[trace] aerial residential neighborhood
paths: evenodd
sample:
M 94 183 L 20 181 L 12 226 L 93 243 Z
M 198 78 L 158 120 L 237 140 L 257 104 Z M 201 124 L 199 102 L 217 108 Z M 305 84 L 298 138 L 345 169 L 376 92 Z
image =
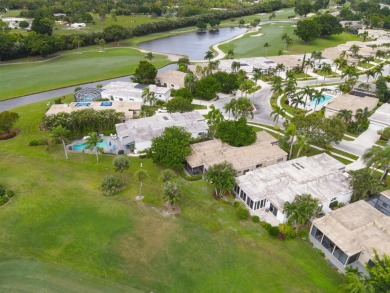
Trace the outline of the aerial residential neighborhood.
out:
M 0 0 L 0 292 L 316 292 L 379 293 L 390 292 L 390 11 L 387 1 L 343 1 L 303 0 L 178 2 L 109 0 L 105 1 Z

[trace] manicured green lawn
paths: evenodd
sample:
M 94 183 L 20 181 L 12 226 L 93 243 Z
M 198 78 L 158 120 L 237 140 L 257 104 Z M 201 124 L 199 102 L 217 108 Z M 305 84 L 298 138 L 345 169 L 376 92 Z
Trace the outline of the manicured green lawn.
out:
M 281 37 L 285 32 L 294 40 L 293 44 L 288 52 L 284 52 L 284 54 L 299 54 L 307 52 L 308 53 L 315 51 L 322 50 L 326 48 L 333 47 L 348 41 L 358 40 L 357 36 L 351 34 L 343 33 L 339 35 L 334 35 L 327 39 L 318 39 L 314 41 L 306 43 L 293 34 L 296 26 L 292 23 L 274 23 L 263 25 L 259 31 L 248 34 L 241 38 L 220 46 L 220 49 L 225 52 L 233 48 L 236 57 L 243 57 L 272 56 L 278 55 L 279 51 L 283 51 L 286 49 Z M 271 46 L 267 49 L 263 46 L 266 42 Z
M 38 125 L 47 107 L 45 101 L 15 109 L 22 116 L 16 126 L 22 131 L 15 139 L 0 142 L 1 183 L 17 192 L 12 201 L 0 208 L 0 253 L 2 257 L 0 263 L 0 289 L 32 291 L 51 291 L 54 283 L 59 282 L 59 291 L 69 286 L 69 291 L 78 292 L 101 291 L 114 292 L 126 285 L 143 291 L 168 292 L 337 292 L 342 279 L 308 243 L 298 239 L 284 242 L 270 238 L 262 227 L 249 221 L 238 221 L 234 207 L 211 199 L 212 187 L 202 181 L 192 182 L 177 180 L 183 189 L 183 197 L 180 203 L 182 214 L 176 217 L 162 216 L 162 184 L 158 179 L 161 168 L 146 159 L 131 158 L 131 168 L 126 174 L 127 188 L 118 195 L 104 198 L 99 189 L 100 180 L 104 175 L 113 174 L 112 156 L 101 156 L 98 164 L 93 155 L 71 153 L 69 161 L 65 160 L 61 145 L 57 145 L 51 151 L 42 146 L 28 147 L 28 141 L 47 135 L 39 131 Z M 143 187 L 144 202 L 136 202 L 133 197 L 138 194 L 139 185 L 132 176 L 139 167 L 141 162 L 149 175 Z M 28 280 L 20 280 L 25 273 Z M 94 282 L 96 276 L 102 280 Z M 78 280 L 72 281 L 76 275 Z
M 62 87 L 127 75 L 134 72 L 140 60 L 145 60 L 144 55 L 137 50 L 126 48 L 115 48 L 108 49 L 104 52 L 82 52 L 82 54 L 74 54 L 75 50 L 57 59 L 40 63 L 0 66 L 0 78 L 2 82 L 0 89 L 0 100 L 8 99 L 14 97 Z M 160 67 L 169 63 L 165 56 L 156 55 L 152 62 L 155 66 Z

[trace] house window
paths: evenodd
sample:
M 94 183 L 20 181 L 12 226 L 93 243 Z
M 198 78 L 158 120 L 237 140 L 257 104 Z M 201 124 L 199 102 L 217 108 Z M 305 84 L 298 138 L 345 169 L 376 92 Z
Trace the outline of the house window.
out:
M 357 261 L 360 255 L 360 253 L 361 252 L 357 253 L 354 255 L 350 257 L 349 258 L 347 264 L 347 265 L 351 264 L 356 261 Z
M 322 236 L 323 238 L 323 234 L 319 229 L 318 230 L 316 226 L 313 226 L 311 231 L 311 235 L 319 242 L 321 242 Z
M 249 173 L 249 169 L 247 169 L 243 171 L 244 176 L 248 171 Z
M 260 201 L 257 201 L 255 204 L 255 210 L 259 209 L 260 205 Z
M 263 164 L 258 164 L 257 163 L 256 168 L 259 168 L 263 166 Z
M 270 206 L 270 210 L 276 218 L 278 210 L 276 207 L 275 208 L 271 202 Z
M 325 248 L 331 253 L 332 253 L 335 247 L 335 245 L 325 234 L 322 241 L 322 244 L 324 247 Z
M 346 262 L 348 257 L 340 248 L 336 246 L 336 247 L 333 254 L 344 266 Z
M 261 208 L 265 207 L 266 201 L 264 198 L 263 200 L 261 200 L 260 204 L 260 208 Z
M 331 202 L 333 202 L 337 200 L 337 197 L 335 197 L 331 199 Z

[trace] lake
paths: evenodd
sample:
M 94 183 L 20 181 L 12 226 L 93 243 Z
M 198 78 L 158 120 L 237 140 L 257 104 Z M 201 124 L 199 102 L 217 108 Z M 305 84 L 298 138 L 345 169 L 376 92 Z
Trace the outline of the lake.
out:
M 143 49 L 156 52 L 169 53 L 189 56 L 189 60 L 203 60 L 206 52 L 213 45 L 227 40 L 245 32 L 246 32 L 247 28 L 232 27 L 234 28 L 221 28 L 216 31 L 194 32 L 182 34 L 146 42 L 138 44 L 138 46 Z

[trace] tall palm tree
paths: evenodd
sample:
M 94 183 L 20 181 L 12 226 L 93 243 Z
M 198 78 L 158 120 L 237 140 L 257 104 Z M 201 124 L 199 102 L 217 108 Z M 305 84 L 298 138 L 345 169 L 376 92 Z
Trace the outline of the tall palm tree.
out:
M 59 140 L 62 142 L 64 148 L 66 159 L 68 159 L 68 155 L 66 147 L 66 143 L 70 137 L 71 131 L 63 127 L 61 126 L 63 125 L 60 125 L 55 128 L 51 130 L 51 134 L 50 134 L 52 138 Z
M 226 56 L 227 59 L 231 59 L 234 58 L 234 50 L 233 49 L 229 49 Z
M 370 70 L 367 70 L 363 73 L 366 75 L 367 79 L 366 83 L 367 82 L 368 83 L 370 77 L 374 77 L 373 78 L 375 77 L 375 72 L 373 70 L 369 69 Z
M 365 109 L 357 109 L 355 114 L 355 118 L 358 123 L 358 129 L 360 129 L 361 125 L 364 124 L 368 123 L 368 118 L 370 113 L 369 112 L 367 107 L 363 108 Z
M 306 71 L 305 73 L 307 74 L 309 68 L 313 68 L 314 66 L 314 61 L 311 59 L 307 59 L 304 63 L 304 67 L 306 67 Z
M 267 42 L 265 43 L 264 43 L 263 47 L 266 48 L 265 57 L 267 56 L 268 49 L 271 45 Z
M 214 52 L 210 50 L 208 50 L 205 54 L 204 59 L 208 59 L 209 61 L 214 58 Z
M 221 113 L 220 109 L 215 108 L 214 104 L 210 105 L 210 110 L 207 115 L 207 121 L 208 125 L 214 125 L 218 124 L 222 121 L 224 120 L 223 114 Z
M 285 65 L 282 63 L 278 63 L 275 68 L 276 71 L 280 73 L 280 72 L 285 70 Z
M 236 73 L 240 68 L 241 65 L 240 62 L 236 61 L 233 61 L 231 65 L 231 67 L 232 71 Z
M 349 124 L 351 121 L 353 114 L 352 110 L 343 109 L 339 111 L 336 116 L 342 120 L 345 124 Z
M 390 169 L 390 146 L 387 146 L 383 148 L 378 146 L 373 146 L 373 147 L 367 150 L 362 157 L 364 162 L 367 166 L 367 167 L 371 167 L 383 169 L 383 172 L 380 178 L 381 181 L 386 180 L 388 174 Z M 371 173 L 372 175 L 372 170 Z
M 352 51 L 353 57 L 357 57 L 359 50 L 360 52 L 360 47 L 358 45 L 354 44 L 350 47 L 349 51 L 350 49 L 351 53 Z
M 321 69 L 321 71 L 324 75 L 324 82 L 326 77 L 326 76 L 332 74 L 332 69 L 330 64 L 324 64 Z
M 246 117 L 250 117 L 252 120 L 254 116 L 253 111 L 253 105 L 249 99 L 245 97 L 244 97 L 237 99 L 236 112 L 236 119 L 243 117 L 248 118 Z
M 142 169 L 140 169 L 134 173 L 134 177 L 140 182 L 140 189 L 139 196 L 142 196 L 142 190 L 143 182 L 148 176 L 147 172 Z
M 99 162 L 98 154 L 100 150 L 99 145 L 103 140 L 99 137 L 98 133 L 94 132 L 92 132 L 88 134 L 88 137 L 86 143 L 86 149 L 88 149 L 92 151 L 95 149 L 97 162 Z
M 145 87 L 143 90 L 142 95 L 143 101 L 144 99 L 144 105 L 148 100 L 150 104 L 150 106 L 152 106 L 155 100 L 155 94 L 152 90 L 151 92 L 149 87 Z
M 185 87 L 193 94 L 195 90 L 196 79 L 197 79 L 193 72 L 189 72 L 185 77 L 184 82 Z
M 298 158 L 302 150 L 307 151 L 310 149 L 310 145 L 311 139 L 308 137 L 304 135 L 298 135 L 297 138 L 296 143 L 298 146 L 298 150 L 297 155 L 296 157 Z
M 300 105 L 304 105 L 304 102 L 303 97 L 301 93 L 296 93 L 296 95 L 295 93 L 291 99 L 291 106 L 294 106 L 294 112 L 296 112 L 297 107 Z
M 372 70 L 374 74 L 374 78 L 376 81 L 380 74 L 381 75 L 382 75 L 384 67 L 384 63 L 382 63 L 378 65 L 373 68 L 372 69 Z
M 307 86 L 303 88 L 304 89 L 300 92 L 305 98 L 304 105 L 304 109 L 306 110 L 307 103 L 308 99 L 310 102 L 313 98 L 315 94 L 315 89 L 312 88 L 308 86 Z
M 226 103 L 223 108 L 225 111 L 226 114 L 227 112 L 229 116 L 229 120 L 230 118 L 231 113 L 232 114 L 234 118 L 236 114 L 237 104 L 237 100 L 234 98 L 233 98 L 229 101 L 231 102 Z
M 278 96 L 282 94 L 283 90 L 282 78 L 278 76 L 274 76 L 272 79 L 271 84 L 271 89 L 274 93 L 274 94 L 278 95 Z
M 261 80 L 261 77 L 263 74 L 261 71 L 259 72 L 254 72 L 253 77 L 254 80 L 257 85 L 257 82 L 260 78 Z
M 295 124 L 291 123 L 286 127 L 285 135 L 291 137 L 290 140 L 290 144 L 288 158 L 291 159 L 292 157 L 293 148 L 295 141 L 296 132 L 296 128 Z
M 344 72 L 343 73 L 341 77 L 343 78 L 347 77 L 347 81 L 348 80 L 354 77 L 358 77 L 358 71 L 355 65 L 347 65 Z
M 273 117 L 273 121 L 277 123 L 278 123 L 279 118 L 284 116 L 285 112 L 286 111 L 282 108 L 278 106 L 275 106 L 273 110 L 270 114 L 270 117 Z

